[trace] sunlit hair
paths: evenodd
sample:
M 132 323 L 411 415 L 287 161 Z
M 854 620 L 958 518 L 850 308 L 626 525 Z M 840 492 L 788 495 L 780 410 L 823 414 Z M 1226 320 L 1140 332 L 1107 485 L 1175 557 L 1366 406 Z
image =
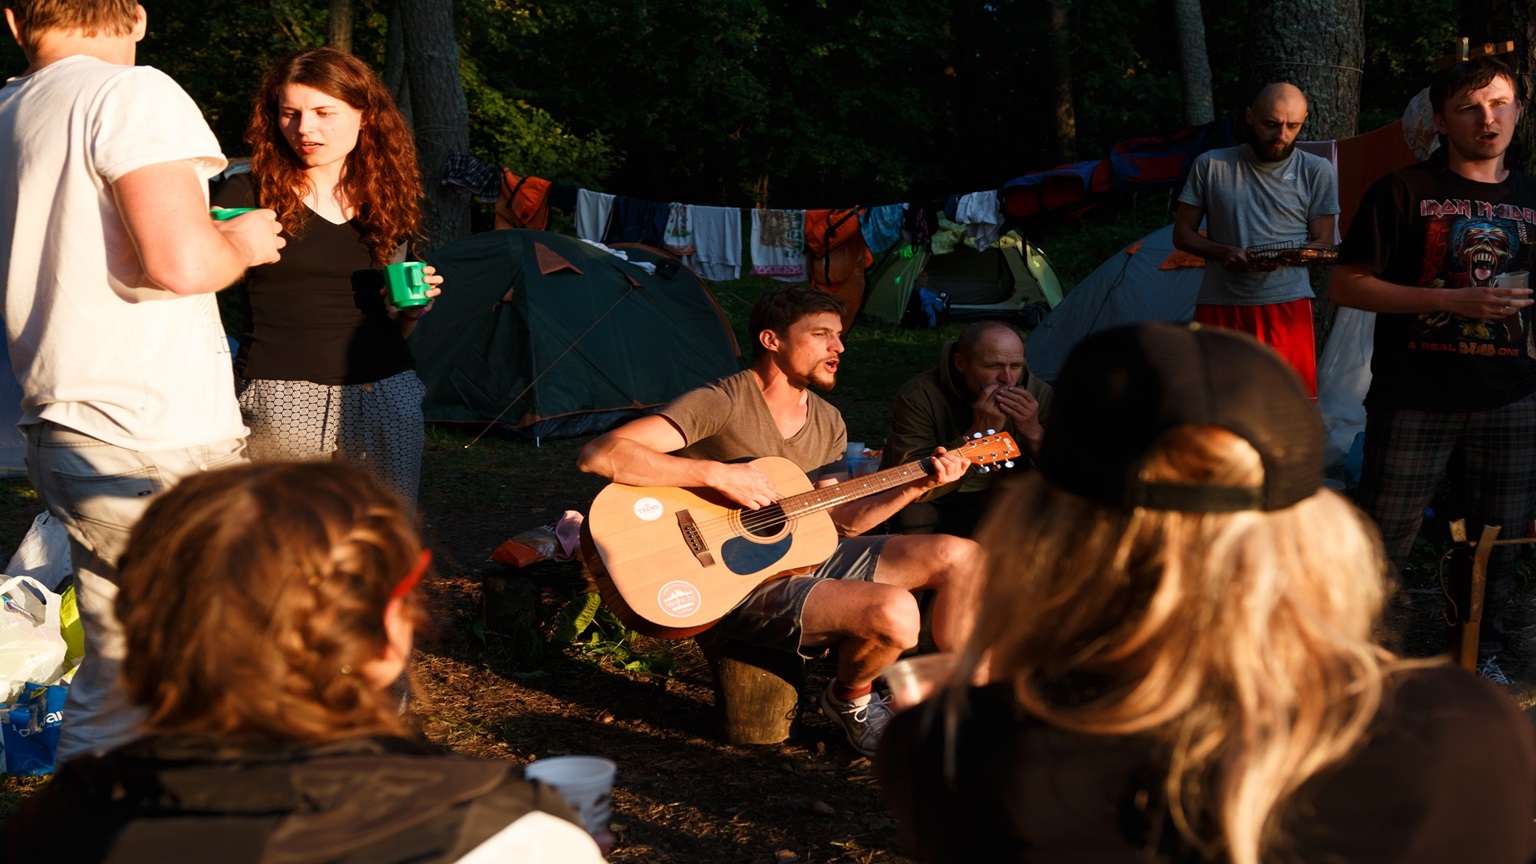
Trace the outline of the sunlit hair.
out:
M 760 297 L 749 313 L 748 331 L 752 340 L 754 360 L 762 355 L 764 350 L 759 337 L 763 331 L 770 330 L 782 336 L 786 335 L 792 325 L 809 315 L 826 312 L 835 314 L 841 317 L 846 308 L 842 301 L 830 294 L 798 285 L 786 285 L 772 289 Z
M 78 32 L 80 36 L 93 37 L 102 36 L 119 37 L 131 34 L 137 21 L 135 0 L 4 0 L 4 6 L 12 11 L 24 38 L 46 30 L 66 32 Z
M 1162 745 L 1170 761 L 1165 791 L 1180 832 L 1208 851 L 1222 849 L 1234 864 L 1257 864 L 1276 840 L 1285 805 L 1298 786 L 1357 745 L 1382 700 L 1384 670 L 1398 661 L 1370 638 L 1386 591 L 1386 561 L 1374 530 L 1353 506 L 1326 488 L 1284 511 L 1202 514 L 1107 507 L 1055 488 L 1033 473 L 1002 489 L 977 537 L 990 556 L 980 615 L 961 662 L 974 669 L 982 652 L 989 652 L 991 679 L 1012 682 L 1020 706 L 1046 722 L 1087 735 L 1146 736 Z M 1222 485 L 1258 485 L 1264 472 L 1258 454 L 1245 440 L 1217 427 L 1181 427 L 1166 435 L 1143 475 L 1147 480 Z
M 361 126 L 356 147 L 347 155 L 340 183 L 341 192 L 354 207 L 376 266 L 388 263 L 399 245 L 418 239 L 423 193 L 412 135 L 386 86 L 362 60 L 332 48 L 318 48 L 294 53 L 278 61 L 262 78 L 244 138 L 252 148 L 251 169 L 258 204 L 276 211 L 279 221 L 291 235 L 298 236 L 311 215 L 303 200 L 312 190 L 301 160 L 282 132 L 279 115 L 281 100 L 288 85 L 304 85 L 338 99 L 361 112 Z
M 387 643 L 383 619 L 393 589 L 418 561 L 422 546 L 401 501 L 362 470 L 338 463 L 254 463 L 189 477 L 157 499 L 134 529 L 121 563 L 116 611 L 128 640 L 123 672 L 130 700 L 148 710 L 147 732 L 254 733 L 282 740 L 314 742 L 366 734 L 399 734 L 398 698 L 375 690 L 360 672 L 368 661 L 381 656 Z M 414 594 L 407 594 L 403 608 L 408 620 L 419 622 L 422 610 Z

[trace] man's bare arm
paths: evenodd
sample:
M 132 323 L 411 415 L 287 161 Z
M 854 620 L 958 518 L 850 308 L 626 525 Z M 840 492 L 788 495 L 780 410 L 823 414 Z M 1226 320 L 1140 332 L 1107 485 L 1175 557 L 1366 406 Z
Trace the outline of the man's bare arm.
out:
M 957 454 L 945 452 L 941 449 L 933 456 L 935 473 L 896 488 L 833 507 L 829 511 L 840 536 L 858 536 L 877 526 L 931 489 L 962 479 L 970 464 L 969 460 Z M 832 485 L 830 481 L 824 480 L 818 486 Z M 833 482 L 847 479 L 840 476 L 833 478 Z
M 215 221 L 209 216 L 202 185 L 191 163 L 183 160 L 144 166 L 128 173 L 112 184 L 119 211 L 136 246 L 147 276 L 156 285 L 175 294 L 187 295 L 217 291 L 238 281 L 248 267 L 277 261 L 282 244 L 272 210 L 258 210 L 223 222 Z
M 1334 268 L 1329 284 L 1329 297 L 1335 304 L 1377 312 L 1416 314 L 1448 311 L 1468 318 L 1497 319 L 1505 317 L 1510 311 L 1531 305 L 1531 288 L 1475 287 L 1452 289 L 1400 285 L 1378 278 L 1368 267 L 1357 265 L 1339 265 Z
M 1308 245 L 1333 247 L 1335 243 L 1337 215 L 1327 215 L 1310 220 L 1308 224 Z
M 1176 212 L 1173 235 L 1173 241 L 1176 248 L 1205 259 L 1219 263 L 1227 269 L 1239 272 L 1250 269 L 1246 256 L 1246 250 L 1242 247 L 1218 243 L 1199 233 L 1199 225 L 1205 214 L 1204 208 L 1181 202 Z
M 676 426 L 662 416 L 653 415 L 632 421 L 593 440 L 583 447 L 578 458 L 578 466 L 583 472 L 595 474 L 611 481 L 634 486 L 700 487 L 715 489 L 742 506 L 754 509 L 769 505 L 779 497 L 767 476 L 749 464 L 731 464 L 669 455 L 687 444 L 686 440 Z

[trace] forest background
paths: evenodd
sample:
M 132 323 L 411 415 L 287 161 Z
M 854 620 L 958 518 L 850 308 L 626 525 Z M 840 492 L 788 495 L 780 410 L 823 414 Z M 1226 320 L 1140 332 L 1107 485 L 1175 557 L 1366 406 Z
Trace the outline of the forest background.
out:
M 167 71 L 196 99 L 231 157 L 249 152 L 241 139 L 255 83 L 273 59 L 298 48 L 336 43 L 375 64 L 414 120 L 426 179 L 435 191 L 447 151 L 461 150 L 524 174 L 641 199 L 748 207 L 821 208 L 927 200 L 999 187 L 1008 179 L 1080 159 L 1098 159 L 1123 139 L 1164 134 L 1241 111 L 1253 91 L 1268 80 L 1294 80 L 1312 95 L 1315 109 L 1302 138 L 1339 138 L 1395 120 L 1459 37 L 1516 40 L 1521 57 L 1530 55 L 1530 0 L 1098 0 L 623 0 L 273 0 L 269 3 L 145 0 L 150 22 L 138 61 Z M 464 193 L 438 190 L 428 208 L 434 243 L 489 226 L 488 208 L 472 206 Z M 0 68 L 14 75 L 26 66 L 18 48 L 3 39 Z M 1060 227 L 1057 215 L 1028 228 L 1035 237 Z M 1102 200 L 1112 213 L 1122 199 Z

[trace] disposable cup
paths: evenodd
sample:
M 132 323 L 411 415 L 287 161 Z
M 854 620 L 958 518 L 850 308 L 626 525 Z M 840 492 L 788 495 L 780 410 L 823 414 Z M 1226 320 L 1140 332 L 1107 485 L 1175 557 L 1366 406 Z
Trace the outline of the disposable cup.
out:
M 1495 286 L 1499 287 L 1514 288 L 1524 288 L 1529 287 L 1529 271 L 1516 271 L 1496 275 L 1494 282 Z
M 568 755 L 536 760 L 524 768 L 524 777 L 529 780 L 538 780 L 555 789 L 576 812 L 583 827 L 594 837 L 600 837 L 608 832 L 611 813 L 611 793 L 616 773 L 616 763 L 604 757 L 581 755 Z
M 863 458 L 865 453 L 866 447 L 864 442 L 848 442 L 846 452 L 846 459 L 851 460 Z
M 900 710 L 916 704 L 950 681 L 955 672 L 957 656 L 949 651 L 914 656 L 899 660 L 881 673 L 891 693 L 891 704 L 894 709 Z

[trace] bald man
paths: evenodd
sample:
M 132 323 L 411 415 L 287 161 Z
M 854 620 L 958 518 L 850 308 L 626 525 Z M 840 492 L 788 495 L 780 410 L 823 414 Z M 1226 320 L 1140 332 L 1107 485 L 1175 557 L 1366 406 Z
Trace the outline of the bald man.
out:
M 1339 210 L 1335 170 L 1325 159 L 1296 149 L 1296 139 L 1309 111 L 1305 95 L 1293 85 L 1278 82 L 1264 87 L 1244 114 L 1252 132 L 1250 143 L 1206 152 L 1196 158 L 1179 199 L 1173 237 L 1177 248 L 1207 259 L 1195 313 L 1196 322 L 1248 332 L 1284 355 L 1316 397 L 1316 356 L 1313 332 L 1312 291 L 1305 267 L 1264 267 L 1248 260 L 1247 249 L 1281 242 L 1332 247 Z M 1205 236 L 1199 231 L 1202 220 L 1208 224 Z
M 881 468 L 891 467 L 931 455 L 937 447 L 952 448 L 976 433 L 1008 430 L 1030 458 L 1037 454 L 1043 434 L 1041 425 L 1051 398 L 1051 386 L 1027 372 L 1023 340 L 1011 325 L 998 321 L 983 321 L 969 324 L 956 339 L 942 345 L 939 365 L 912 378 L 899 389 L 892 410 L 892 428 L 883 453 Z M 984 512 L 993 474 L 972 469 L 960 480 L 931 490 L 893 517 L 892 527 L 900 533 L 936 533 L 970 537 Z

